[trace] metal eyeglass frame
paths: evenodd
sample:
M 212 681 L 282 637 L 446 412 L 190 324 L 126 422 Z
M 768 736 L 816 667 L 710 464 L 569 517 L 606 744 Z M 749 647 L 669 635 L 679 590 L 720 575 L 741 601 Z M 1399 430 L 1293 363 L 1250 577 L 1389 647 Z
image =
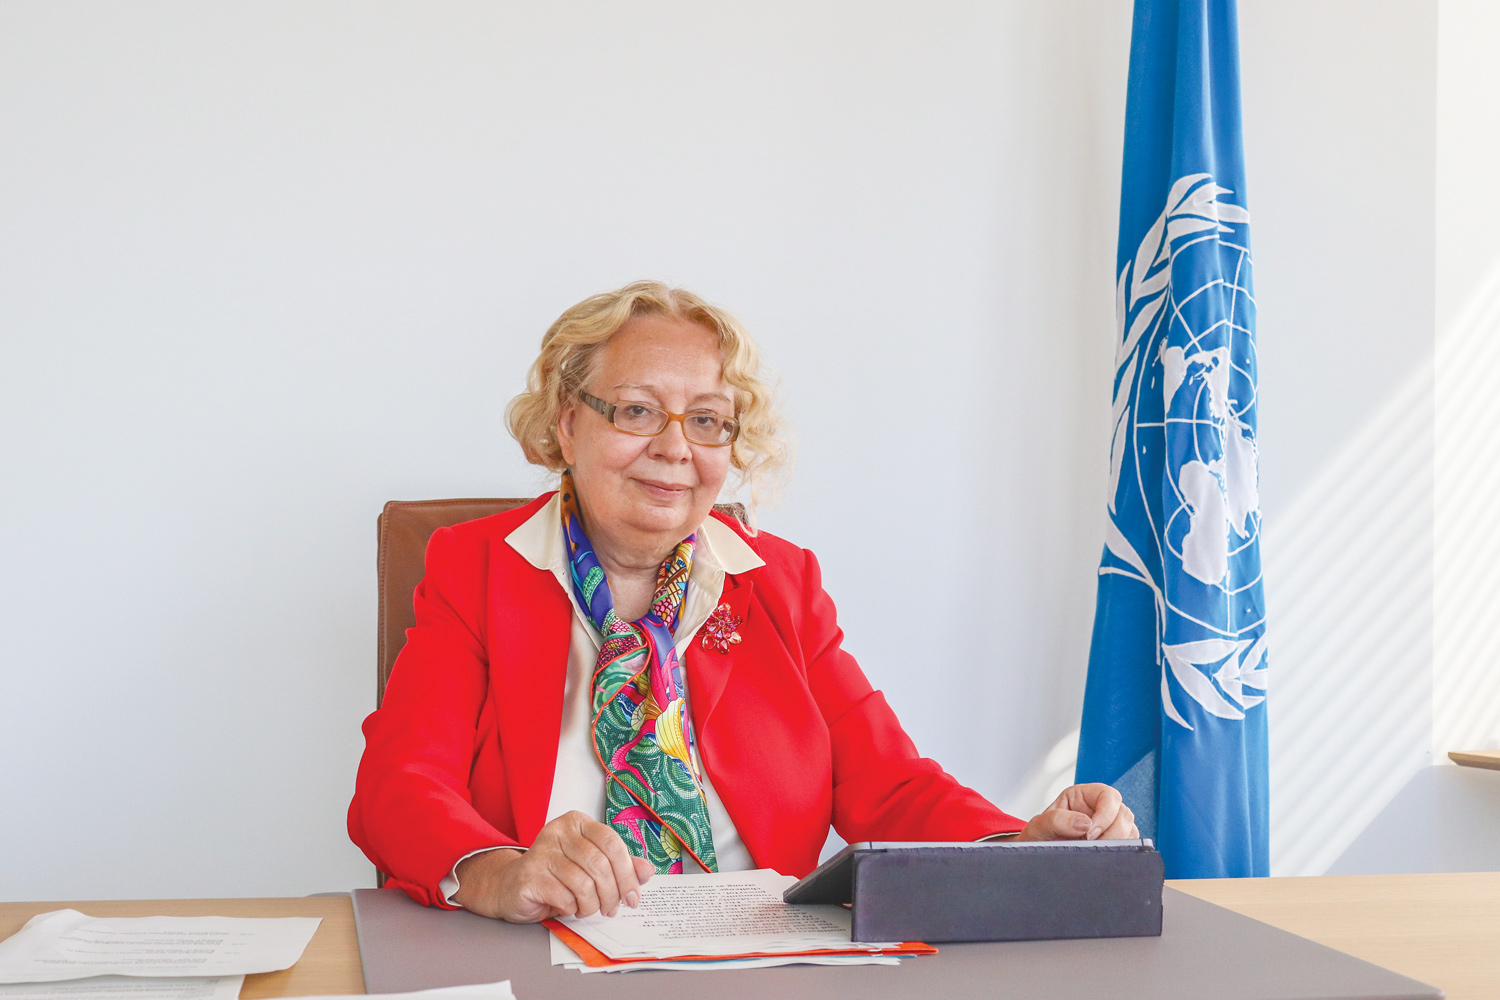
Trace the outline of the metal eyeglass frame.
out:
M 604 417 L 615 429 L 633 436 L 653 437 L 665 432 L 671 421 L 675 421 L 682 425 L 684 439 L 691 443 L 706 447 L 728 447 L 736 440 L 740 429 L 740 422 L 732 418 L 719 418 L 730 424 L 732 429 L 729 439 L 721 443 L 711 443 L 694 440 L 687 435 L 685 420 L 687 416 L 694 416 L 700 414 L 678 414 L 656 407 L 641 403 L 631 403 L 666 415 L 667 419 L 660 430 L 651 434 L 644 434 L 622 428 L 614 421 L 619 404 L 609 403 L 580 389 L 578 394 L 581 400 Z

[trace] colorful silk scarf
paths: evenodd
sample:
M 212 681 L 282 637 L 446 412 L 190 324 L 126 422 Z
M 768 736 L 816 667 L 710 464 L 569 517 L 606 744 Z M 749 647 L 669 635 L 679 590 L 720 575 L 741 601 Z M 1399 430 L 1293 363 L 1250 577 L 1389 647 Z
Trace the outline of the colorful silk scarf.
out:
M 606 772 L 605 821 L 619 833 L 632 855 L 645 858 L 661 873 L 682 873 L 684 852 L 695 858 L 706 871 L 718 870 L 705 797 L 692 754 L 693 738 L 683 693 L 682 671 L 673 639 L 691 568 L 696 535 L 681 541 L 660 567 L 653 603 L 642 618 L 632 623 L 617 617 L 604 572 L 586 535 L 571 474 L 564 473 L 561 486 L 562 523 L 568 546 L 572 585 L 577 601 L 603 639 L 592 682 L 593 737 L 596 753 Z

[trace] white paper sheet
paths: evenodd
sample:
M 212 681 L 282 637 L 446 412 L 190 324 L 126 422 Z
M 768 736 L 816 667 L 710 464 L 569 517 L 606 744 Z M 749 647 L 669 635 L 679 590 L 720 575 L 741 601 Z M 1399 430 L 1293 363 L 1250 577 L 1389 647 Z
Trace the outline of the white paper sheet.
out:
M 725 874 L 656 875 L 642 888 L 641 905 L 633 910 L 622 907 L 615 917 L 562 918 L 561 922 L 610 958 L 737 955 L 752 952 L 784 953 L 828 949 L 872 951 L 896 946 L 898 942 L 851 944 L 849 911 L 837 905 L 788 905 L 781 900 L 782 892 L 797 880 L 769 869 Z
M 667 970 L 671 971 L 761 968 L 798 964 L 827 965 L 900 965 L 900 959 L 893 956 L 867 955 L 783 956 L 747 959 L 727 959 L 703 961 L 675 961 L 619 963 L 604 967 L 592 967 L 583 962 L 580 956 L 555 934 L 549 932 L 552 965 L 584 973 L 623 972 L 647 970 Z
M 62 981 L 107 975 L 147 977 L 216 977 L 280 971 L 296 963 L 321 922 L 321 918 L 142 917 L 127 918 L 94 918 L 69 908 L 36 915 L 20 931 L 0 943 L 0 983 L 30 983 Z
M 515 1000 L 509 980 L 492 983 L 438 988 L 404 993 L 380 994 L 380 1000 Z M 325 995 L 294 998 L 297 1000 L 368 1000 L 365 995 L 340 996 Z
M 244 975 L 221 977 L 178 977 L 166 978 L 115 976 L 100 976 L 81 979 L 36 983 L 0 984 L 0 1000 L 237 1000 L 244 980 Z
M 706 971 L 740 969 L 753 969 L 795 965 L 820 965 L 831 966 L 854 965 L 899 965 L 901 961 L 899 957 L 876 955 L 830 955 L 826 956 L 776 956 L 757 958 L 695 961 L 653 961 L 613 964 L 602 967 L 592 967 L 581 963 L 571 967 L 584 974 L 601 973 L 617 973 L 652 970 L 665 971 Z

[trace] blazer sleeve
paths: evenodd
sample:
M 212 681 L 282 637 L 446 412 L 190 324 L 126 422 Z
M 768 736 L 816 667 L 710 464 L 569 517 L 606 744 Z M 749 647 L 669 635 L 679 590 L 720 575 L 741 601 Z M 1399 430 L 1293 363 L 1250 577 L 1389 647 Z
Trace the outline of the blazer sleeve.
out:
M 809 687 L 828 726 L 833 762 L 833 826 L 848 843 L 875 840 L 902 841 L 972 841 L 994 834 L 1021 831 L 1025 821 L 1006 814 L 975 791 L 959 783 L 933 760 L 922 757 L 880 691 L 874 690 L 853 657 L 842 649 L 843 632 L 837 623 L 833 602 L 822 586 L 820 566 L 811 552 L 803 550 L 805 560 L 801 639 Z
M 438 886 L 460 858 L 482 848 L 519 845 L 482 818 L 473 806 L 469 788 L 479 716 L 488 691 L 488 664 L 483 633 L 487 561 L 482 546 L 461 544 L 451 528 L 439 528 L 427 547 L 425 576 L 414 592 L 415 623 L 395 664 L 381 705 L 363 724 L 366 747 L 358 769 L 355 794 L 347 814 L 350 837 L 390 880 L 425 905 L 451 908 Z

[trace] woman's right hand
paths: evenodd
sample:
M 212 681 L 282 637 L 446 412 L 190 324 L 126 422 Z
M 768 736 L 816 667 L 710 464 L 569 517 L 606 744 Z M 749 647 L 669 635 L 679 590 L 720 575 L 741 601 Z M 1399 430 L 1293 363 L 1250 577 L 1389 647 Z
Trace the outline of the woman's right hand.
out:
M 459 863 L 455 872 L 460 885 L 452 900 L 475 914 L 517 922 L 534 922 L 560 916 L 587 916 L 600 912 L 613 917 L 622 903 L 633 908 L 639 904 L 639 886 L 649 880 L 654 868 L 646 860 L 631 857 L 617 831 L 575 810 L 547 822 L 528 851 L 498 849 L 472 856 Z

